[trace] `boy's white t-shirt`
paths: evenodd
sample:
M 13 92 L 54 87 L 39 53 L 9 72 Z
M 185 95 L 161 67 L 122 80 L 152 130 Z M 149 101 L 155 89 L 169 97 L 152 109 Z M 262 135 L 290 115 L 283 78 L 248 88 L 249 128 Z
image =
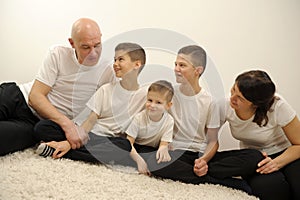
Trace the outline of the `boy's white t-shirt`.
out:
M 206 133 L 206 128 L 218 128 L 220 125 L 220 121 L 219 110 L 216 102 L 209 93 L 202 88 L 199 93 L 193 96 L 186 96 L 180 92 L 179 85 L 175 85 L 174 89 L 173 106 L 171 107 L 170 112 L 175 122 L 173 140 L 172 145 L 174 149 L 188 150 L 195 152 L 204 152 L 207 146 Z
M 296 113 L 291 107 L 284 99 L 280 97 L 280 99 L 276 99 L 267 115 L 269 120 L 268 124 L 265 126 L 259 127 L 256 123 L 252 122 L 254 118 L 254 114 L 249 120 L 243 120 L 239 118 L 236 114 L 234 110 L 230 105 L 230 101 L 231 100 L 227 99 L 220 105 L 224 104 L 223 109 L 221 109 L 221 119 L 223 122 L 228 121 L 231 130 L 232 136 L 236 139 L 240 141 L 240 148 L 251 148 L 259 150 L 265 152 L 269 155 L 282 151 L 291 145 L 291 144 L 285 135 L 281 127 L 285 126 L 292 121 L 296 115 Z
M 125 132 L 132 120 L 135 114 L 136 114 L 142 110 L 146 101 L 147 88 L 143 87 L 135 91 L 129 91 L 125 89 L 120 85 L 120 81 L 113 83 L 109 83 L 102 86 L 97 91 L 88 102 L 87 105 L 93 112 L 100 116 L 96 123 L 91 131 L 92 132 L 97 135 L 104 136 L 110 136 L 115 137 Z
M 52 46 L 50 49 L 44 61 L 43 65 L 40 69 L 36 77 L 37 80 L 51 87 L 50 91 L 48 94 L 48 98 L 52 105 L 58 109 L 61 113 L 65 115 L 71 120 L 84 110 L 86 103 L 99 87 L 106 83 L 114 81 L 115 78 L 110 62 L 105 60 L 100 57 L 99 62 L 93 66 L 85 66 L 78 63 L 74 49 L 69 47 L 59 46 Z M 20 87 L 27 102 L 28 100 L 28 94 L 31 88 L 32 84 Z M 84 115 L 83 118 L 88 117 Z
M 152 121 L 147 114 L 147 110 L 144 110 L 137 114 L 136 114 L 132 122 L 128 128 L 126 132 L 131 137 L 135 138 L 135 142 L 136 144 L 149 146 L 156 148 L 160 146 L 159 145 L 161 141 L 168 142 L 172 142 L 173 133 L 174 121 L 170 114 L 166 112 L 165 112 L 160 120 L 161 121 L 156 122 Z

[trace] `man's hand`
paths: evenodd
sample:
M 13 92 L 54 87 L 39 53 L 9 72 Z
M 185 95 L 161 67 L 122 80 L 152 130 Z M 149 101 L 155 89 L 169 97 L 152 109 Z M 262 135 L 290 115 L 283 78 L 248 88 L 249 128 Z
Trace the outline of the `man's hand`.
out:
M 168 145 L 161 145 L 157 151 L 156 155 L 157 163 L 159 164 L 161 162 L 167 162 L 171 161 L 171 158 L 168 151 Z
M 208 166 L 206 161 L 202 158 L 199 158 L 195 160 L 194 165 L 194 173 L 198 176 L 203 176 L 207 174 L 208 170 Z
M 74 122 L 68 119 L 67 118 L 61 126 L 65 133 L 67 139 L 70 144 L 72 149 L 76 149 L 81 147 L 88 140 L 88 136 L 82 129 L 77 127 L 74 123 Z

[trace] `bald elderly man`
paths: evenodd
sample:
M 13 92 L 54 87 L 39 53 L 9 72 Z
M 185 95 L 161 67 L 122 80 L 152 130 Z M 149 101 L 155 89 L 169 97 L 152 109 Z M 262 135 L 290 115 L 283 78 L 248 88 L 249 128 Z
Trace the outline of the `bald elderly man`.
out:
M 114 81 L 115 77 L 111 67 L 109 67 L 110 62 L 100 58 L 102 49 L 101 38 L 102 34 L 98 24 L 94 20 L 86 18 L 81 18 L 74 22 L 69 40 L 71 47 L 61 46 L 55 46 L 51 47 L 34 81 L 17 86 L 16 83 L 2 83 L 0 86 L 0 125 L 1 129 L 0 136 L 0 156 L 1 156 L 33 146 L 40 140 L 34 136 L 34 126 L 38 123 L 48 123 L 50 130 L 56 130 L 63 131 L 67 140 L 69 141 L 73 149 L 81 147 L 87 139 L 88 136 L 81 131 L 75 123 L 76 119 L 80 122 L 79 116 L 85 119 L 84 112 L 85 104 L 98 88 L 104 84 L 109 82 Z

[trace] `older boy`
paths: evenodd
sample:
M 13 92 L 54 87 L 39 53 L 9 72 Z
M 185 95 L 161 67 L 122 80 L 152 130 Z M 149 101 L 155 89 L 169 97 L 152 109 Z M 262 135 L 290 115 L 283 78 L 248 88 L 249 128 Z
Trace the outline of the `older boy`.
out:
M 113 67 L 117 78 L 121 78 L 121 80 L 114 83 L 107 84 L 98 89 L 97 91 L 87 103 L 88 108 L 91 109 L 91 113 L 81 126 L 85 133 L 89 134 L 90 139 L 85 146 L 76 150 L 72 150 L 70 145 L 62 135 L 56 137 L 60 139 L 52 141 L 52 137 L 48 135 L 43 135 L 43 126 L 36 129 L 42 140 L 49 143 L 42 143 L 36 152 L 43 156 L 52 155 L 53 158 L 59 158 L 63 156 L 70 159 L 87 161 L 88 162 L 95 162 L 108 163 L 112 161 L 117 162 L 128 156 L 131 149 L 130 142 L 125 138 L 121 137 L 129 125 L 134 115 L 143 109 L 146 93 L 145 88 L 140 88 L 137 79 L 140 72 L 143 68 L 145 64 L 146 58 L 144 49 L 140 46 L 134 43 L 122 43 L 116 46 L 115 51 L 114 63 Z M 51 151 L 47 152 L 50 148 Z
M 172 84 L 167 81 L 163 80 L 159 80 L 151 84 L 148 89 L 146 105 L 144 110 L 136 115 L 134 119 L 129 127 L 126 132 L 127 134 L 127 139 L 131 142 L 132 148 L 130 155 L 137 165 L 139 173 L 144 174 L 150 174 L 147 165 L 145 161 L 141 155 L 139 155 L 139 151 L 147 147 L 151 151 L 156 151 L 156 158 L 158 163 L 163 162 L 167 162 L 171 160 L 171 158 L 168 152 L 168 144 L 172 142 L 174 121 L 173 119 L 167 111 L 169 110 L 172 104 L 172 99 L 174 92 Z
M 174 136 L 170 153 L 172 161 L 168 163 L 164 163 L 156 164 L 154 159 L 149 160 L 148 166 L 152 174 L 157 176 L 194 184 L 205 183 L 215 183 L 244 190 L 250 192 L 249 187 L 241 180 L 232 179 L 222 180 L 215 179 L 207 175 L 208 167 L 207 163 L 215 154 L 218 148 L 218 132 L 220 124 L 219 110 L 216 103 L 210 94 L 201 87 L 199 83 L 199 79 L 205 70 L 206 62 L 206 51 L 199 46 L 195 45 L 191 45 L 181 48 L 178 52 L 175 64 L 175 70 L 176 82 L 180 84 L 174 87 L 175 95 L 172 108 L 169 110 L 175 121 L 174 132 Z M 195 168 L 197 168 L 197 176 L 194 172 L 194 164 L 196 160 Z

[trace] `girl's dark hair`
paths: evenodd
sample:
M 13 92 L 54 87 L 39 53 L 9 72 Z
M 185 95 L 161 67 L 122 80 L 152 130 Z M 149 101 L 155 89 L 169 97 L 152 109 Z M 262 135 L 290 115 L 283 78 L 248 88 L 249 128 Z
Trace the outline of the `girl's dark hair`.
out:
M 263 71 L 259 70 L 253 70 L 242 73 L 235 79 L 237 86 L 244 97 L 249 101 L 253 103 L 256 108 L 255 115 L 253 121 L 259 125 L 259 126 L 263 126 L 267 125 L 269 119 L 268 118 L 267 113 L 270 109 L 275 99 L 275 89 L 276 91 L 275 85 L 267 73 Z

